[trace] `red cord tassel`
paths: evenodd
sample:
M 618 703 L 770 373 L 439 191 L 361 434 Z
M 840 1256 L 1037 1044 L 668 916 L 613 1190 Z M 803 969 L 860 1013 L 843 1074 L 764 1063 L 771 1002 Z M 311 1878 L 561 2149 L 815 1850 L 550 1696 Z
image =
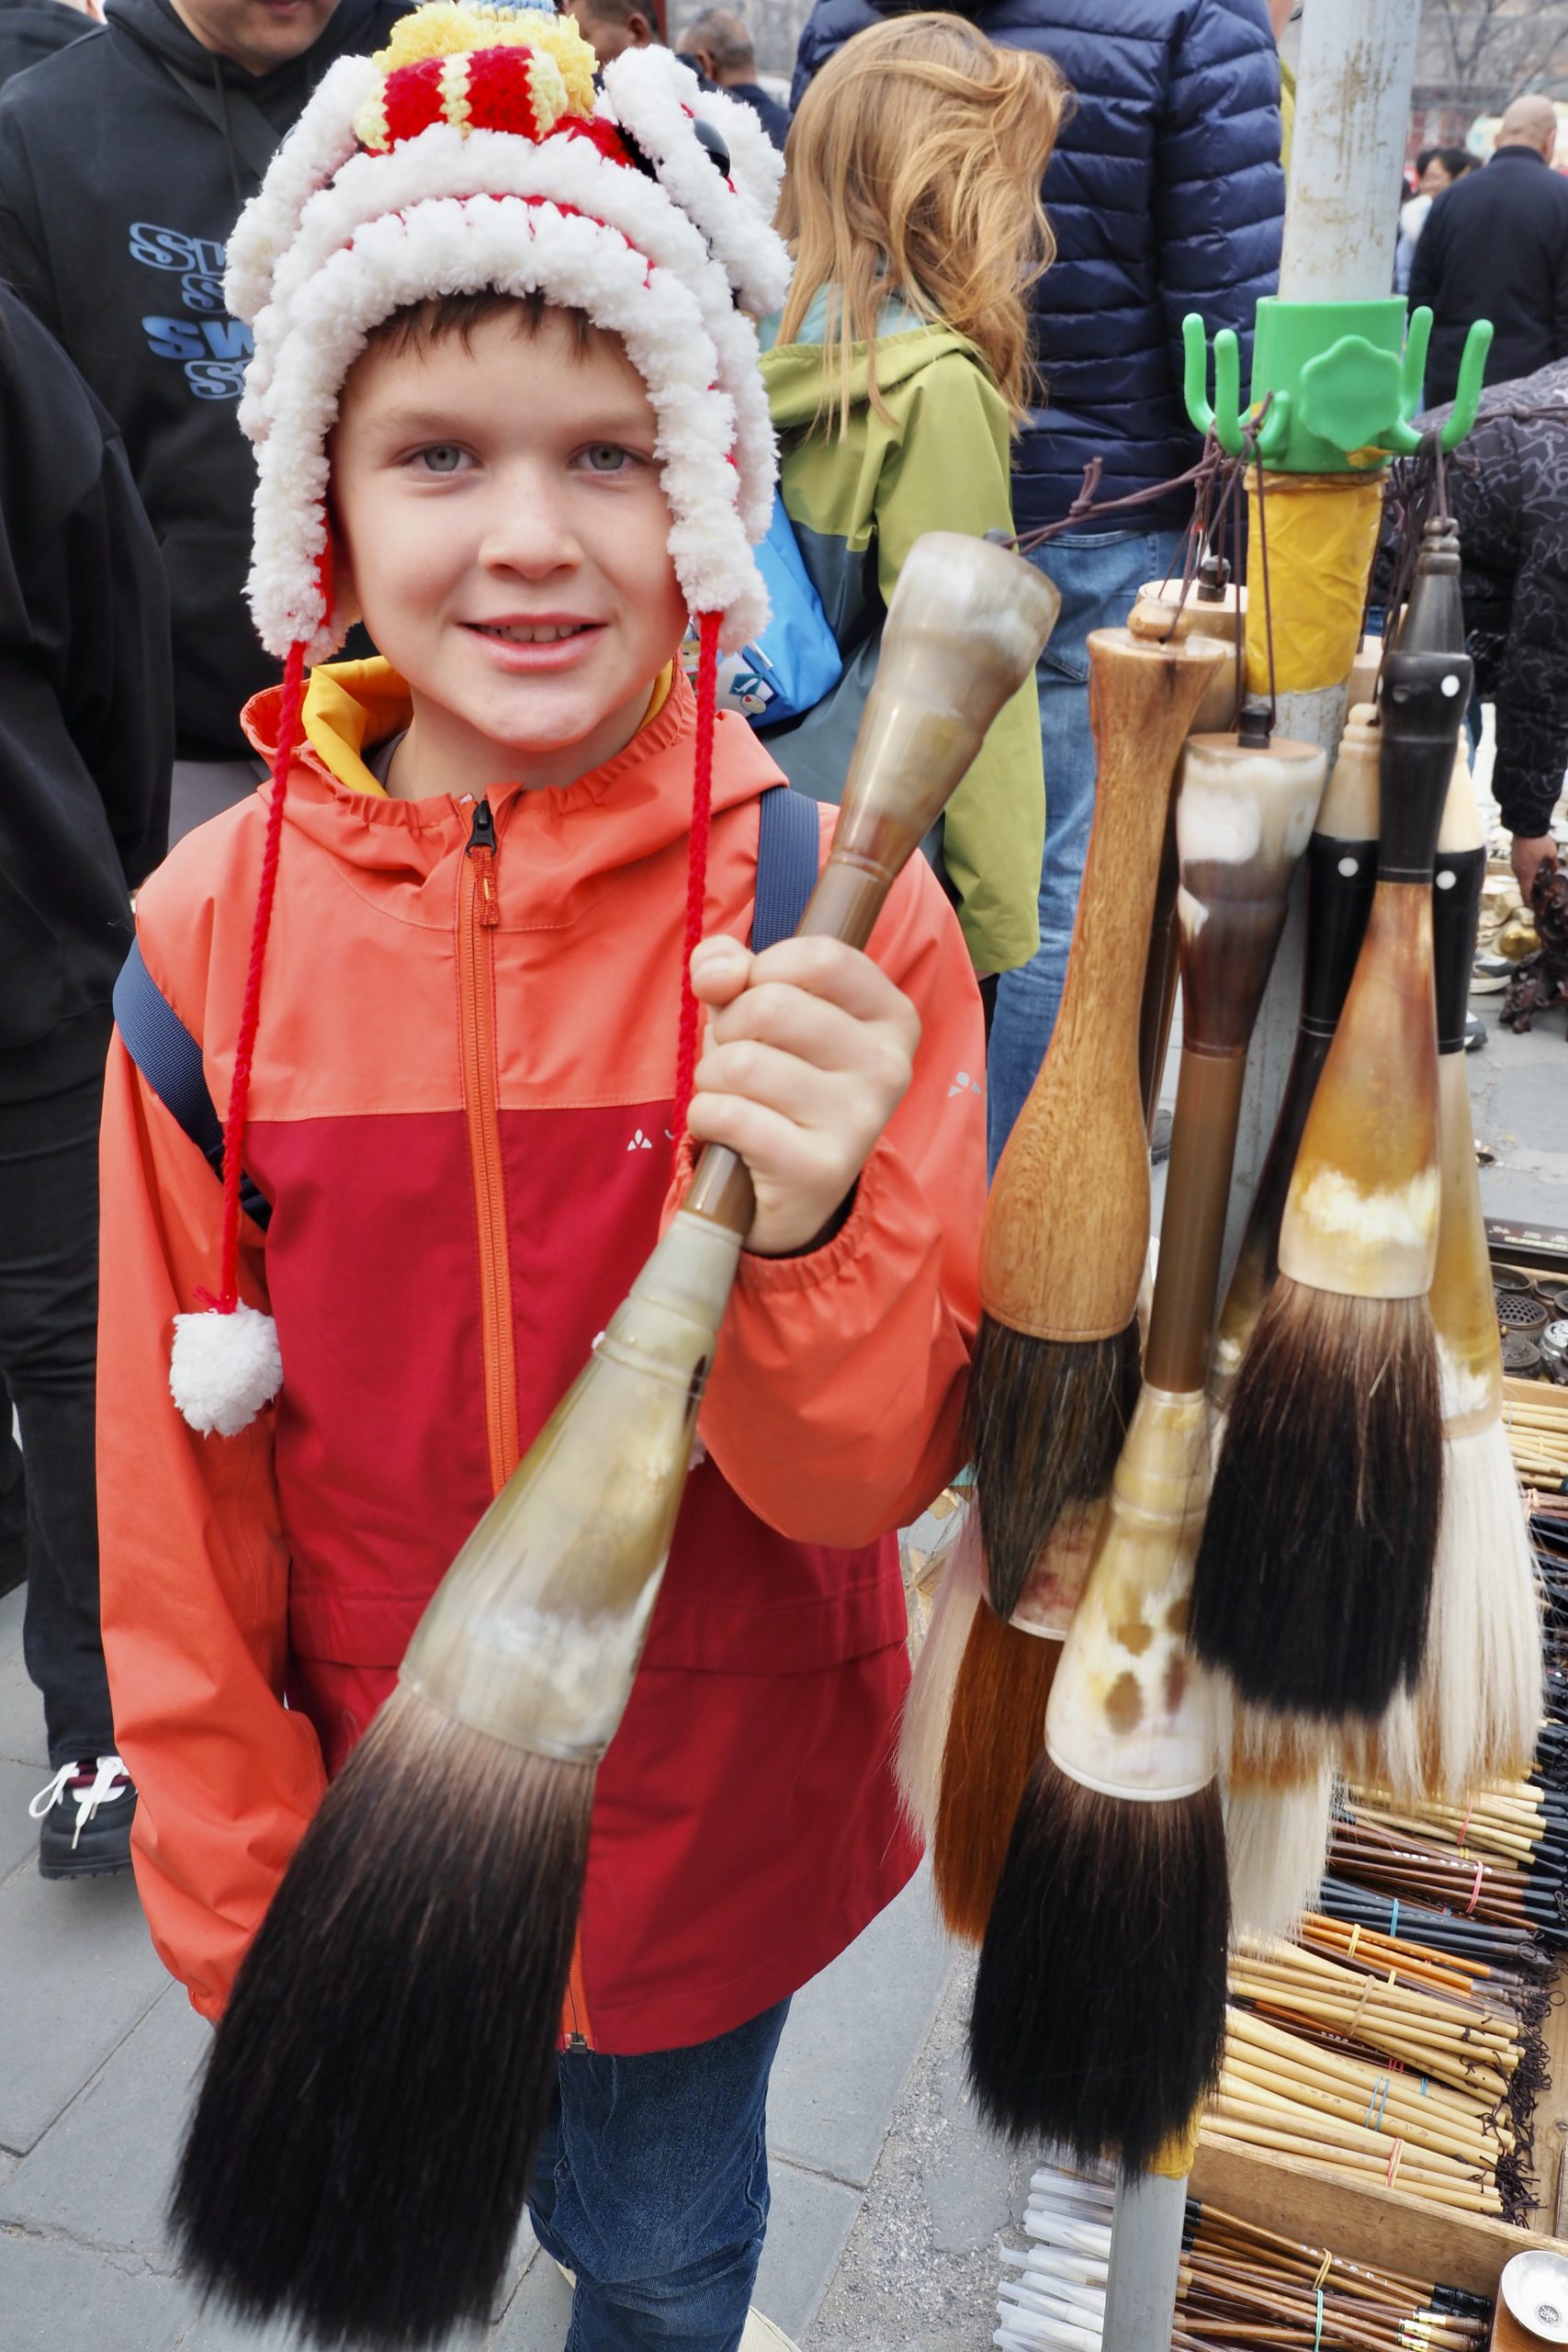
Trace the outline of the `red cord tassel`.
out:
M 682 954 L 681 1003 L 672 1129 L 677 1157 L 684 1136 L 693 1090 L 698 1031 L 698 1008 L 690 979 L 691 956 L 704 935 L 707 866 L 712 809 L 712 777 L 716 718 L 719 613 L 706 613 L 698 616 L 699 655 L 695 686 L 696 714 L 694 757 L 694 801 L 689 842 L 687 908 Z

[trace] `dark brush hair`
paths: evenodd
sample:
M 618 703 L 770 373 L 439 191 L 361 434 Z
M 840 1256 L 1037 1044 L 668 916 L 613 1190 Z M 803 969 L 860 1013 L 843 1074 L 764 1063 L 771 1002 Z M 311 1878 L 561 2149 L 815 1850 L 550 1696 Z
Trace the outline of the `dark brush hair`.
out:
M 1012 2141 L 1063 2144 L 1085 2160 L 1113 2158 L 1130 2171 L 1144 2170 L 1217 2082 L 1224 2042 L 1230 1893 L 1218 1786 L 1176 1801 L 1127 1802 L 1082 1788 L 1043 1755 L 1032 1771 L 1012 1834 L 979 1962 L 969 2033 L 970 2071 L 985 2118 Z
M 315 1815 L 243 1963 L 210 2054 L 180 2161 L 171 2216 L 183 2263 L 219 2303 L 252 2321 L 282 2315 L 315 2346 L 408 2351 L 439 2343 L 456 2323 L 491 2318 L 555 2086 L 556 2052 L 586 1860 L 593 1770 L 536 1757 L 452 1723 L 401 1690 L 385 1707 Z

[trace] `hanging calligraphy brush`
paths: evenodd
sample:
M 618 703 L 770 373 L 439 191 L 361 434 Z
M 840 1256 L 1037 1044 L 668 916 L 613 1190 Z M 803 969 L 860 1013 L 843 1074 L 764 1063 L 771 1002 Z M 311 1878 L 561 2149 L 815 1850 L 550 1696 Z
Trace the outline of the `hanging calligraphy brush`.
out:
M 1212 640 L 1145 645 L 1122 629 L 1089 635 L 1090 712 L 1097 750 L 1096 807 L 1062 1001 L 1045 1060 L 1004 1150 L 990 1193 L 980 1253 L 982 1322 L 969 1384 L 969 1421 L 991 1605 L 998 1619 L 1010 1618 L 1059 1519 L 1105 1494 L 1137 1384 L 1136 1303 L 1149 1234 L 1149 1171 L 1138 1062 L 1139 1012 L 1169 788 L 1192 716 L 1225 658 Z
M 1307 1118 L 1280 1228 L 1280 1270 L 1235 1378 L 1194 1582 L 1192 1630 L 1198 1655 L 1228 1673 L 1245 1699 L 1333 1723 L 1380 1715 L 1401 1683 L 1413 1684 L 1422 1667 L 1443 1480 L 1438 1349 L 1427 1298 L 1436 1262 L 1439 1181 L 1431 914 L 1432 860 L 1472 672 L 1462 647 L 1457 537 L 1450 524 L 1428 523 L 1400 642 L 1384 659 L 1379 880 L 1355 977 Z
M 1309 835 L 1324 783 L 1324 754 L 1314 746 L 1269 741 L 1262 707 L 1248 707 L 1239 736 L 1195 738 L 1187 747 L 1177 808 L 1183 1001 L 1183 1043 L 1163 1229 L 1142 1389 L 1046 1713 L 1044 1743 L 1019 1809 L 981 1954 L 970 2034 L 970 2064 L 983 2112 L 1014 2137 L 1038 2136 L 1139 2170 L 1187 2120 L 1216 2067 L 1224 2012 L 1228 1899 L 1211 1694 L 1183 1647 L 1191 1570 L 1207 1489 L 1208 1445 L 1203 1383 L 1248 1040 L 1285 919 L 1291 878 Z
M 679 1210 L 574 1384 L 449 1568 L 414 1633 L 394 1692 L 321 1804 L 247 1955 L 220 2028 L 182 2157 L 173 2209 L 183 2256 L 198 2281 L 252 2317 L 282 2314 L 318 2343 L 415 2346 L 490 2311 L 514 2233 L 555 2079 L 558 2028 L 584 1878 L 595 1770 L 628 1701 L 682 1494 L 704 1384 L 755 1203 L 743 1162 L 707 1146 Z M 916 542 L 891 601 L 876 680 L 867 701 L 830 854 L 800 930 L 863 946 L 893 882 L 972 762 L 996 713 L 1031 674 L 1057 606 L 1055 592 L 1022 560 L 980 540 L 937 533 Z
M 1522 1499 L 1504 1424 L 1500 1338 L 1476 1167 L 1463 1035 L 1486 855 L 1463 750 L 1456 763 L 1438 850 L 1433 914 L 1438 1010 L 1441 1198 L 1431 1310 L 1437 1331 L 1444 1419 L 1443 1497 L 1426 1661 L 1415 1697 L 1400 1693 L 1377 1730 L 1357 1742 L 1343 1761 L 1355 1777 L 1378 1781 L 1402 1793 L 1461 1798 L 1483 1783 L 1529 1771 L 1541 1713 L 1540 1634 L 1535 1576 Z

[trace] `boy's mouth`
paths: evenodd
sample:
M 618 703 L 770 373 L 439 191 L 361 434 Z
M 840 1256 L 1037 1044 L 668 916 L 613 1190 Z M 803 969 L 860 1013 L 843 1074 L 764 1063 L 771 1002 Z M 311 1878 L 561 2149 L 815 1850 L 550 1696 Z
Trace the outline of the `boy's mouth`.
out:
M 550 645 L 583 635 L 598 628 L 599 624 L 581 621 L 562 621 L 547 623 L 478 622 L 467 625 L 476 633 L 497 640 L 522 645 Z

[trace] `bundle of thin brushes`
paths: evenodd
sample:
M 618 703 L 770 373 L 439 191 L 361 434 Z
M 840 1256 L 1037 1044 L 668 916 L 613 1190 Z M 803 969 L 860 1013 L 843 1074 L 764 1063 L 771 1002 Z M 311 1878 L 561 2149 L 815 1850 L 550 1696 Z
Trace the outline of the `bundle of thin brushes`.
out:
M 1417 2342 L 1436 2352 L 1459 2352 L 1488 2343 L 1493 2307 L 1482 2297 L 1296 2242 L 1196 2199 L 1187 2201 L 1172 2346 L 1222 2346 L 1228 2352 L 1255 2345 L 1312 2347 L 1312 2352 L 1381 2352 Z M 1030 2249 L 1001 2248 L 1003 2260 L 1017 2273 L 1002 2281 L 994 2344 L 1010 2352 L 1100 2352 L 1111 2242 L 1111 2185 L 1042 2168 L 1033 2175 L 1025 2223 Z
M 1505 1383 L 1504 1419 L 1515 1465 L 1524 1482 L 1557 1494 L 1568 1487 L 1568 1390 L 1544 1382 L 1509 1378 Z
M 1484 2346 L 1489 2340 L 1493 2307 L 1482 2297 L 1306 2246 L 1192 2200 L 1189 2212 L 1172 2346 L 1222 2346 L 1228 2352 L 1257 2345 L 1307 2348 L 1307 2352 L 1376 2352 L 1417 2343 L 1441 2352 Z
M 1533 2200 L 1529 2122 L 1544 2077 L 1540 1986 L 1472 1961 L 1309 1914 L 1298 1941 L 1242 1942 L 1233 1957 L 1226 2049 L 1220 2091 L 1208 2111 L 1207 2131 L 1248 2147 L 1310 2157 L 1354 2182 L 1394 2187 L 1455 2210 L 1523 2220 Z
M 1560 1937 L 1563 1929 L 1564 1883 L 1568 1869 L 1568 1803 L 1554 1792 L 1519 1782 L 1503 1792 L 1483 1792 L 1461 1806 L 1435 1803 L 1407 1811 L 1386 1809 L 1389 1801 L 1357 1791 L 1349 1792 L 1334 1820 L 1329 1856 L 1331 1871 L 1337 1877 L 1372 1884 L 1380 1891 L 1492 1926 Z

